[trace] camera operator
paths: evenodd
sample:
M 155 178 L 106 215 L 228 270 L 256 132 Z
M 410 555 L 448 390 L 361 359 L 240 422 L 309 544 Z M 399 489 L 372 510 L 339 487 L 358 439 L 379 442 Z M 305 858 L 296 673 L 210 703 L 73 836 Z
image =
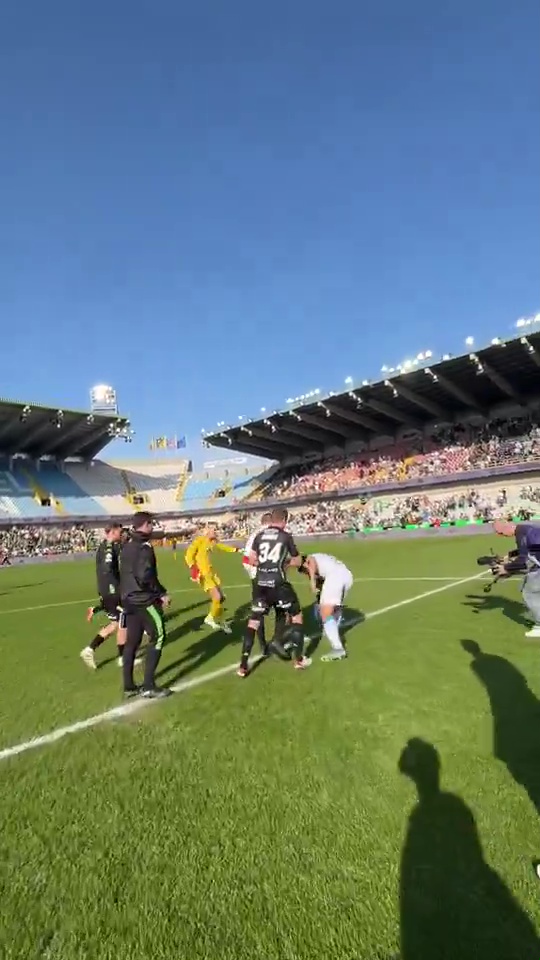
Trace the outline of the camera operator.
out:
M 505 578 L 520 573 L 525 573 L 522 588 L 523 599 L 533 620 L 533 627 L 527 632 L 526 637 L 540 639 L 540 526 L 533 523 L 527 522 L 517 524 L 509 521 L 497 520 L 493 523 L 495 532 L 498 536 L 515 537 L 516 549 L 511 551 L 496 565 L 492 568 L 494 575 L 498 578 Z

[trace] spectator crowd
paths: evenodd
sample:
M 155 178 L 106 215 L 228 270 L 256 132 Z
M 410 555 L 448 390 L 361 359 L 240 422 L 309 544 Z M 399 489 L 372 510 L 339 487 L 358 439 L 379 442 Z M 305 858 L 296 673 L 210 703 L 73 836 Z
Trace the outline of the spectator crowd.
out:
M 540 427 L 529 418 L 490 422 L 480 426 L 460 425 L 441 429 L 428 440 L 420 438 L 375 452 L 366 452 L 328 459 L 319 463 L 309 463 L 293 467 L 275 474 L 263 491 L 264 498 L 294 498 L 315 494 L 336 492 L 347 488 L 376 486 L 384 483 L 401 482 L 456 473 L 463 473 L 536 460 L 540 461 Z
M 52 555 L 83 553 L 93 549 L 98 540 L 99 532 L 85 528 L 81 525 L 75 525 L 69 528 L 29 526 L 12 528 L 0 531 L 0 555 L 7 555 L 11 558 L 18 559 L 45 557 Z

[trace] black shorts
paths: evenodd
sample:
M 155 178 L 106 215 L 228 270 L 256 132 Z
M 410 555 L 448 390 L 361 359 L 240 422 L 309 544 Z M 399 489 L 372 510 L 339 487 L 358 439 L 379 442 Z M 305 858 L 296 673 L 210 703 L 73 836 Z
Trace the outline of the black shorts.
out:
M 294 589 L 289 582 L 284 582 L 273 587 L 264 586 L 254 583 L 252 597 L 251 616 L 256 619 L 264 617 L 273 609 L 277 611 L 281 611 L 292 616 L 298 615 L 301 611 L 301 605 Z
M 113 622 L 117 622 L 121 628 L 125 627 L 125 615 L 120 603 L 118 596 L 108 596 L 102 599 L 102 608 L 108 619 Z

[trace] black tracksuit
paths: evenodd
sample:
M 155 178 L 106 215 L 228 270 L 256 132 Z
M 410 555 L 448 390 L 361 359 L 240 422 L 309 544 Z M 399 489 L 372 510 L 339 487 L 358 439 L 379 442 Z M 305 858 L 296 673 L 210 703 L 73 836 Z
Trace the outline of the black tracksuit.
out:
M 120 569 L 120 589 L 122 606 L 126 617 L 127 637 L 123 658 L 124 690 L 129 691 L 134 690 L 133 669 L 136 653 L 145 631 L 149 637 L 150 645 L 146 658 L 144 682 L 144 690 L 150 690 L 155 688 L 155 676 L 165 638 L 165 627 L 161 599 L 167 592 L 158 579 L 156 559 L 154 549 L 144 536 L 135 531 L 128 542 L 122 547 Z

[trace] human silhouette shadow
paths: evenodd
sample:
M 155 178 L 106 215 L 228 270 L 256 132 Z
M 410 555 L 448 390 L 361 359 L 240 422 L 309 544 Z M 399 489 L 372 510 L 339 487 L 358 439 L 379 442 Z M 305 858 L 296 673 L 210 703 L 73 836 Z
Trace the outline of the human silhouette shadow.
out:
M 399 770 L 415 784 L 418 795 L 417 803 L 410 815 L 402 854 L 400 882 L 401 960 L 531 960 L 540 956 L 540 940 L 531 921 L 495 871 L 486 863 L 473 814 L 463 800 L 457 795 L 441 790 L 439 754 L 432 744 L 414 738 L 406 744 L 399 761 Z
M 476 641 L 462 639 L 461 646 L 471 657 L 471 669 L 485 689 L 489 699 L 493 722 L 493 755 L 505 764 L 513 779 L 525 789 L 536 809 L 540 814 L 540 701 L 530 689 L 524 676 L 509 660 L 497 655 L 484 653 Z
M 464 606 L 468 606 L 472 608 L 475 613 L 479 613 L 493 611 L 501 611 L 505 617 L 522 626 L 530 626 L 532 618 L 527 616 L 524 607 L 523 602 L 497 593 L 489 593 L 487 594 L 467 594 Z

